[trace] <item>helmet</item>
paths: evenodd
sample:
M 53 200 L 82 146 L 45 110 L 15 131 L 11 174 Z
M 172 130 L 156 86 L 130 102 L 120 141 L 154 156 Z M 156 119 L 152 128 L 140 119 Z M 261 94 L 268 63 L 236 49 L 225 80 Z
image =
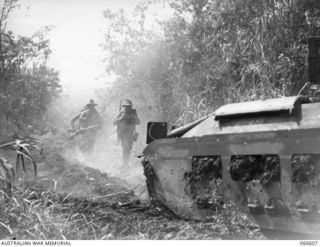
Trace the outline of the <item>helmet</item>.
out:
M 128 99 L 126 99 L 122 105 L 123 106 L 132 106 L 132 101 Z

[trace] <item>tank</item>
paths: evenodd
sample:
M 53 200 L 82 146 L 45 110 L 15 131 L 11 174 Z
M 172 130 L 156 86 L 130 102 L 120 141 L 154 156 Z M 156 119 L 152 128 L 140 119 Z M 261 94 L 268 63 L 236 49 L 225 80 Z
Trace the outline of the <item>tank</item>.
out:
M 257 223 L 264 232 L 282 232 L 312 238 L 320 238 L 320 104 L 319 99 L 300 96 L 295 96 L 257 101 L 228 104 L 221 107 L 212 114 L 187 125 L 168 132 L 166 123 L 156 122 L 148 122 L 147 139 L 147 145 L 143 152 L 144 156 L 142 163 L 146 177 L 148 191 L 151 201 L 164 205 L 174 213 L 183 218 L 199 220 L 215 214 L 220 207 L 228 202 L 232 202 L 238 210 L 248 215 L 253 222 Z M 312 64 L 313 71 L 308 73 L 314 78 L 319 78 L 320 70 L 318 65 Z M 320 45 L 319 38 L 312 37 L 309 41 L 309 46 L 318 44 L 319 48 L 311 47 L 316 51 L 320 51 Z M 313 56 L 309 63 L 313 63 L 318 60 Z M 318 81 L 312 81 L 315 85 Z

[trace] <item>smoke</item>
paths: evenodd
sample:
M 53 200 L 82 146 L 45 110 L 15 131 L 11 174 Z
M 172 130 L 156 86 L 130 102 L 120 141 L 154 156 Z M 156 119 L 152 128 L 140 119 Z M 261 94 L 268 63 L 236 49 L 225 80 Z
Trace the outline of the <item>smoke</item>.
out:
M 113 177 L 117 177 L 126 183 L 130 188 L 136 188 L 134 193 L 142 199 L 146 199 L 145 179 L 142 166 L 139 159 L 137 157 L 138 154 L 142 153 L 143 147 L 141 141 L 135 143 L 128 163 L 124 164 L 122 161 L 122 156 L 121 145 L 117 143 L 116 131 L 114 127 L 106 124 L 98 133 L 96 143 L 93 152 L 90 154 L 86 155 L 81 152 L 78 146 L 74 146 L 73 148 L 66 151 L 66 157 L 71 160 L 80 162 L 85 165 L 99 170 Z
M 94 97 L 88 94 L 88 97 L 81 97 L 81 101 L 78 97 L 70 97 L 64 96 L 54 101 L 46 114 L 51 126 L 57 130 L 55 134 L 57 139 L 62 138 L 66 144 L 63 152 L 63 156 L 72 163 L 79 163 L 99 170 L 106 173 L 111 176 L 116 177 L 124 181 L 132 188 L 136 188 L 135 193 L 143 199 L 146 197 L 145 180 L 143 173 L 143 169 L 140 159 L 136 157 L 141 154 L 146 145 L 145 143 L 146 119 L 141 119 L 142 114 L 140 118 L 142 124 L 136 127 L 139 134 L 138 142 L 134 142 L 131 156 L 127 164 L 123 164 L 122 159 L 122 152 L 121 145 L 117 140 L 116 127 L 112 124 L 117 115 L 119 110 L 118 102 L 110 103 L 106 108 L 102 97 Z M 97 109 L 103 120 L 103 127 L 98 133 L 94 149 L 92 153 L 87 155 L 82 153 L 79 148 L 77 137 L 74 141 L 69 139 L 70 134 L 67 130 L 71 128 L 70 121 L 88 102 L 92 97 L 98 105 Z

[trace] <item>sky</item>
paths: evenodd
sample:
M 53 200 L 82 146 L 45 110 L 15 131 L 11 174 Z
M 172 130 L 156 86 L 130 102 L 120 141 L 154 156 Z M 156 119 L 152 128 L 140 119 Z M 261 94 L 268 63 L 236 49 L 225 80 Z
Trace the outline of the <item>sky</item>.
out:
M 99 44 L 103 43 L 104 35 L 106 28 L 106 21 L 103 16 L 103 11 L 109 8 L 115 10 L 122 8 L 126 10 L 131 10 L 139 0 L 19 0 L 20 8 L 15 10 L 12 13 L 8 21 L 7 29 L 12 30 L 15 34 L 28 36 L 39 30 L 44 26 L 54 26 L 53 30 L 49 32 L 50 46 L 52 53 L 47 64 L 60 72 L 60 77 L 64 92 L 72 98 L 77 99 L 82 102 L 88 101 L 88 97 L 94 97 L 94 93 L 97 89 L 105 87 L 107 82 L 113 81 L 115 77 L 109 76 L 105 73 L 103 62 L 104 55 L 102 49 Z

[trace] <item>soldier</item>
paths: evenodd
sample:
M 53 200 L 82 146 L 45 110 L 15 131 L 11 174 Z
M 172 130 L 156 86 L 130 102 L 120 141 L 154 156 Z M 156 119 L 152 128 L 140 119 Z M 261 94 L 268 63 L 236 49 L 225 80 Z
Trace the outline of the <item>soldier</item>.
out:
M 96 138 L 96 134 L 98 130 L 102 125 L 102 121 L 101 117 L 95 108 L 96 105 L 93 99 L 90 99 L 89 103 L 86 106 L 86 107 L 81 110 L 71 121 L 71 125 L 73 129 L 77 129 L 75 127 L 75 123 L 78 119 L 79 129 L 76 133 L 77 134 L 81 133 L 82 135 L 81 137 L 80 148 L 82 152 L 86 152 L 90 153 L 93 150 Z
M 132 108 L 132 102 L 129 100 L 127 98 L 122 106 L 125 109 L 121 111 L 118 115 L 113 124 L 117 126 L 118 140 L 120 140 L 122 147 L 122 153 L 123 161 L 126 162 L 128 161 L 132 148 L 133 142 L 137 140 L 138 134 L 135 129 L 136 125 L 139 125 L 140 123 L 136 110 Z

